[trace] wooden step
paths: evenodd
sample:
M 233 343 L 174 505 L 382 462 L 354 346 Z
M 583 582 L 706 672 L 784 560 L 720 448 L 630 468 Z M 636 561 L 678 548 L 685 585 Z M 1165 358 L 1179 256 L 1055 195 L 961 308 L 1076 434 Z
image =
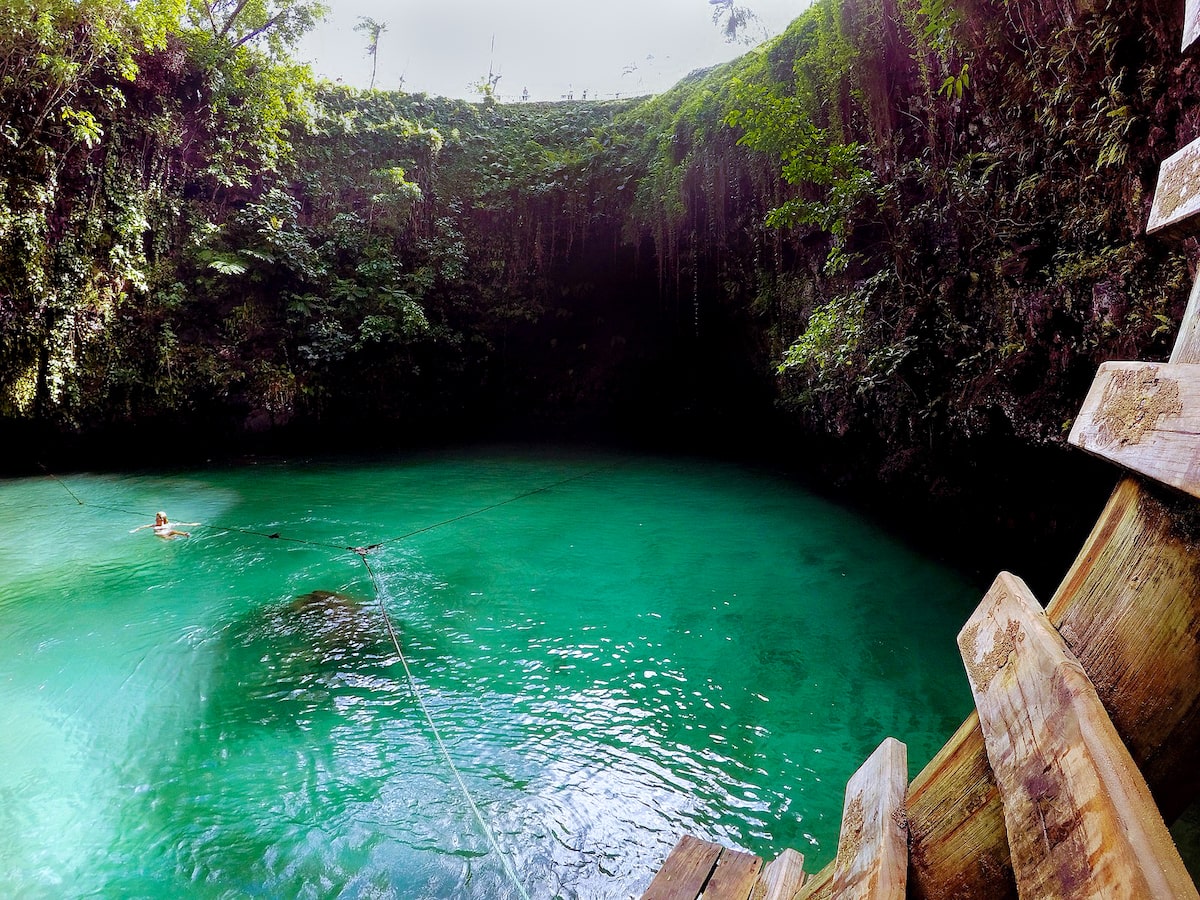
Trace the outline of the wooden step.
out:
M 748 900 L 757 882 L 762 865 L 761 857 L 727 848 L 685 834 L 679 840 L 643 895 L 641 900 L 695 900 L 702 896 L 706 900 Z
M 1106 362 L 1100 366 L 1097 376 L 1074 423 L 1068 439 L 1070 443 L 1090 453 L 1196 497 L 1200 497 L 1200 365 L 1123 362 Z
M 1115 729 L 1086 673 L 1021 579 L 1002 572 L 957 638 L 979 715 L 985 746 L 1002 801 L 1016 884 L 1022 898 L 1194 898 L 1198 895 L 1145 781 Z
M 720 845 L 707 842 L 686 834 L 679 839 L 656 876 L 642 896 L 642 900 L 695 900 L 708 882 L 723 849 Z
M 702 895 L 705 900 L 747 900 L 758 881 L 763 862 L 758 856 L 743 852 L 725 848 L 718 859 L 716 867 L 708 884 L 704 887 Z
M 1195 233 L 1199 224 L 1195 214 L 1200 211 L 1200 138 L 1173 154 L 1161 163 L 1156 190 L 1146 229 L 1147 234 L 1171 238 L 1183 238 Z

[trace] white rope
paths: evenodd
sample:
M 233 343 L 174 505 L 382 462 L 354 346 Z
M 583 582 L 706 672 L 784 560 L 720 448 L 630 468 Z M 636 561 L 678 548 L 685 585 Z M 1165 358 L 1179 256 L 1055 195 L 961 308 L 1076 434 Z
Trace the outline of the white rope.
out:
M 383 602 L 383 596 L 379 588 L 378 582 L 364 552 L 359 551 L 359 555 L 371 577 L 379 607 L 392 642 L 403 667 L 409 687 L 419 705 L 437 745 L 475 818 L 493 851 L 498 855 L 506 872 L 523 900 L 531 899 L 507 856 L 500 847 L 492 831 L 472 797 L 440 734 L 439 730 L 418 688 L 399 640 Z

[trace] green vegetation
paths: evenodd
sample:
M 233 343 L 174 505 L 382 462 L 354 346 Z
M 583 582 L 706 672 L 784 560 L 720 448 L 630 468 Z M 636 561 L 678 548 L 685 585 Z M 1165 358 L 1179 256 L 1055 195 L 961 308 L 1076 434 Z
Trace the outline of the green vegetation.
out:
M 1184 300 L 1186 267 L 1178 251 L 1140 234 L 1159 161 L 1181 143 L 1195 78 L 1176 64 L 1175 5 L 1006 0 L 818 0 L 781 36 L 726 65 L 692 75 L 664 95 L 638 101 L 501 105 L 484 89 L 479 104 L 316 83 L 287 50 L 323 11 L 320 3 L 175 0 L 8 0 L 0 14 L 0 418 L 10 431 L 36 425 L 42 435 L 101 435 L 153 424 L 221 441 L 292 427 L 345 437 L 375 431 L 398 437 L 500 427 L 695 423 L 707 436 L 778 413 L 810 435 L 836 435 L 865 469 L 927 481 L 997 445 L 1056 446 L 1101 359 L 1164 357 Z M 363 22 L 372 53 L 383 25 Z M 743 9 L 726 3 L 714 13 L 733 22 Z
M 653 230 L 660 255 L 683 269 L 665 283 L 692 289 L 701 303 L 747 321 L 742 331 L 760 340 L 758 362 L 776 371 L 776 398 L 810 434 L 829 434 L 866 469 L 927 485 L 956 477 L 1018 448 L 1058 447 L 1099 362 L 1107 358 L 1165 358 L 1186 297 L 1188 268 L 1179 249 L 1142 236 L 1159 161 L 1186 141 L 1178 98 L 1194 96 L 1195 80 L 1175 65 L 1178 10 L 1154 3 L 1092 4 L 977 3 L 966 0 L 818 0 L 784 35 L 733 64 L 644 105 L 636 115 L 662 114 L 652 132 L 660 137 L 636 210 Z M 775 160 L 775 178 L 762 176 L 763 157 Z

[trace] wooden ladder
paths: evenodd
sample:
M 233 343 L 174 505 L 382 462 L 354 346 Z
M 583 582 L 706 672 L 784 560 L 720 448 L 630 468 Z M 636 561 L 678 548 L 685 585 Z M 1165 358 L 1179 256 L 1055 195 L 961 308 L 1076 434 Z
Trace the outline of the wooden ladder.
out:
M 1019 577 L 1001 572 L 957 638 L 977 709 L 909 785 L 904 744 L 888 737 L 848 783 L 836 861 L 805 880 L 800 855 L 790 850 L 764 870 L 761 859 L 684 836 L 642 899 L 901 900 L 982 900 L 1106 898 L 1157 900 L 1200 897 L 1165 825 L 1200 796 L 1200 507 L 1200 287 L 1198 276 L 1168 363 L 1110 362 L 1102 365 L 1068 439 L 1072 445 L 1127 469 L 1064 580 L 1044 610 Z M 1146 233 L 1171 240 L 1200 232 L 1200 138 L 1163 162 Z M 1200 49 L 1200 0 L 1186 0 L 1183 52 Z M 767 873 L 789 873 L 767 892 Z

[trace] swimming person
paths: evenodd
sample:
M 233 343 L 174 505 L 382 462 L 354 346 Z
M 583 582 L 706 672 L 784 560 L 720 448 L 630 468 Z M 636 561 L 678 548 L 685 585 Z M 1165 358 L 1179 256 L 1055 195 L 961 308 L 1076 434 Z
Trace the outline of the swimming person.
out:
M 201 523 L 170 523 L 165 512 L 156 513 L 155 523 L 143 525 L 130 530 L 130 534 L 145 528 L 153 528 L 156 535 L 164 539 L 179 536 L 190 536 L 189 532 L 179 530 L 175 525 L 194 526 Z

